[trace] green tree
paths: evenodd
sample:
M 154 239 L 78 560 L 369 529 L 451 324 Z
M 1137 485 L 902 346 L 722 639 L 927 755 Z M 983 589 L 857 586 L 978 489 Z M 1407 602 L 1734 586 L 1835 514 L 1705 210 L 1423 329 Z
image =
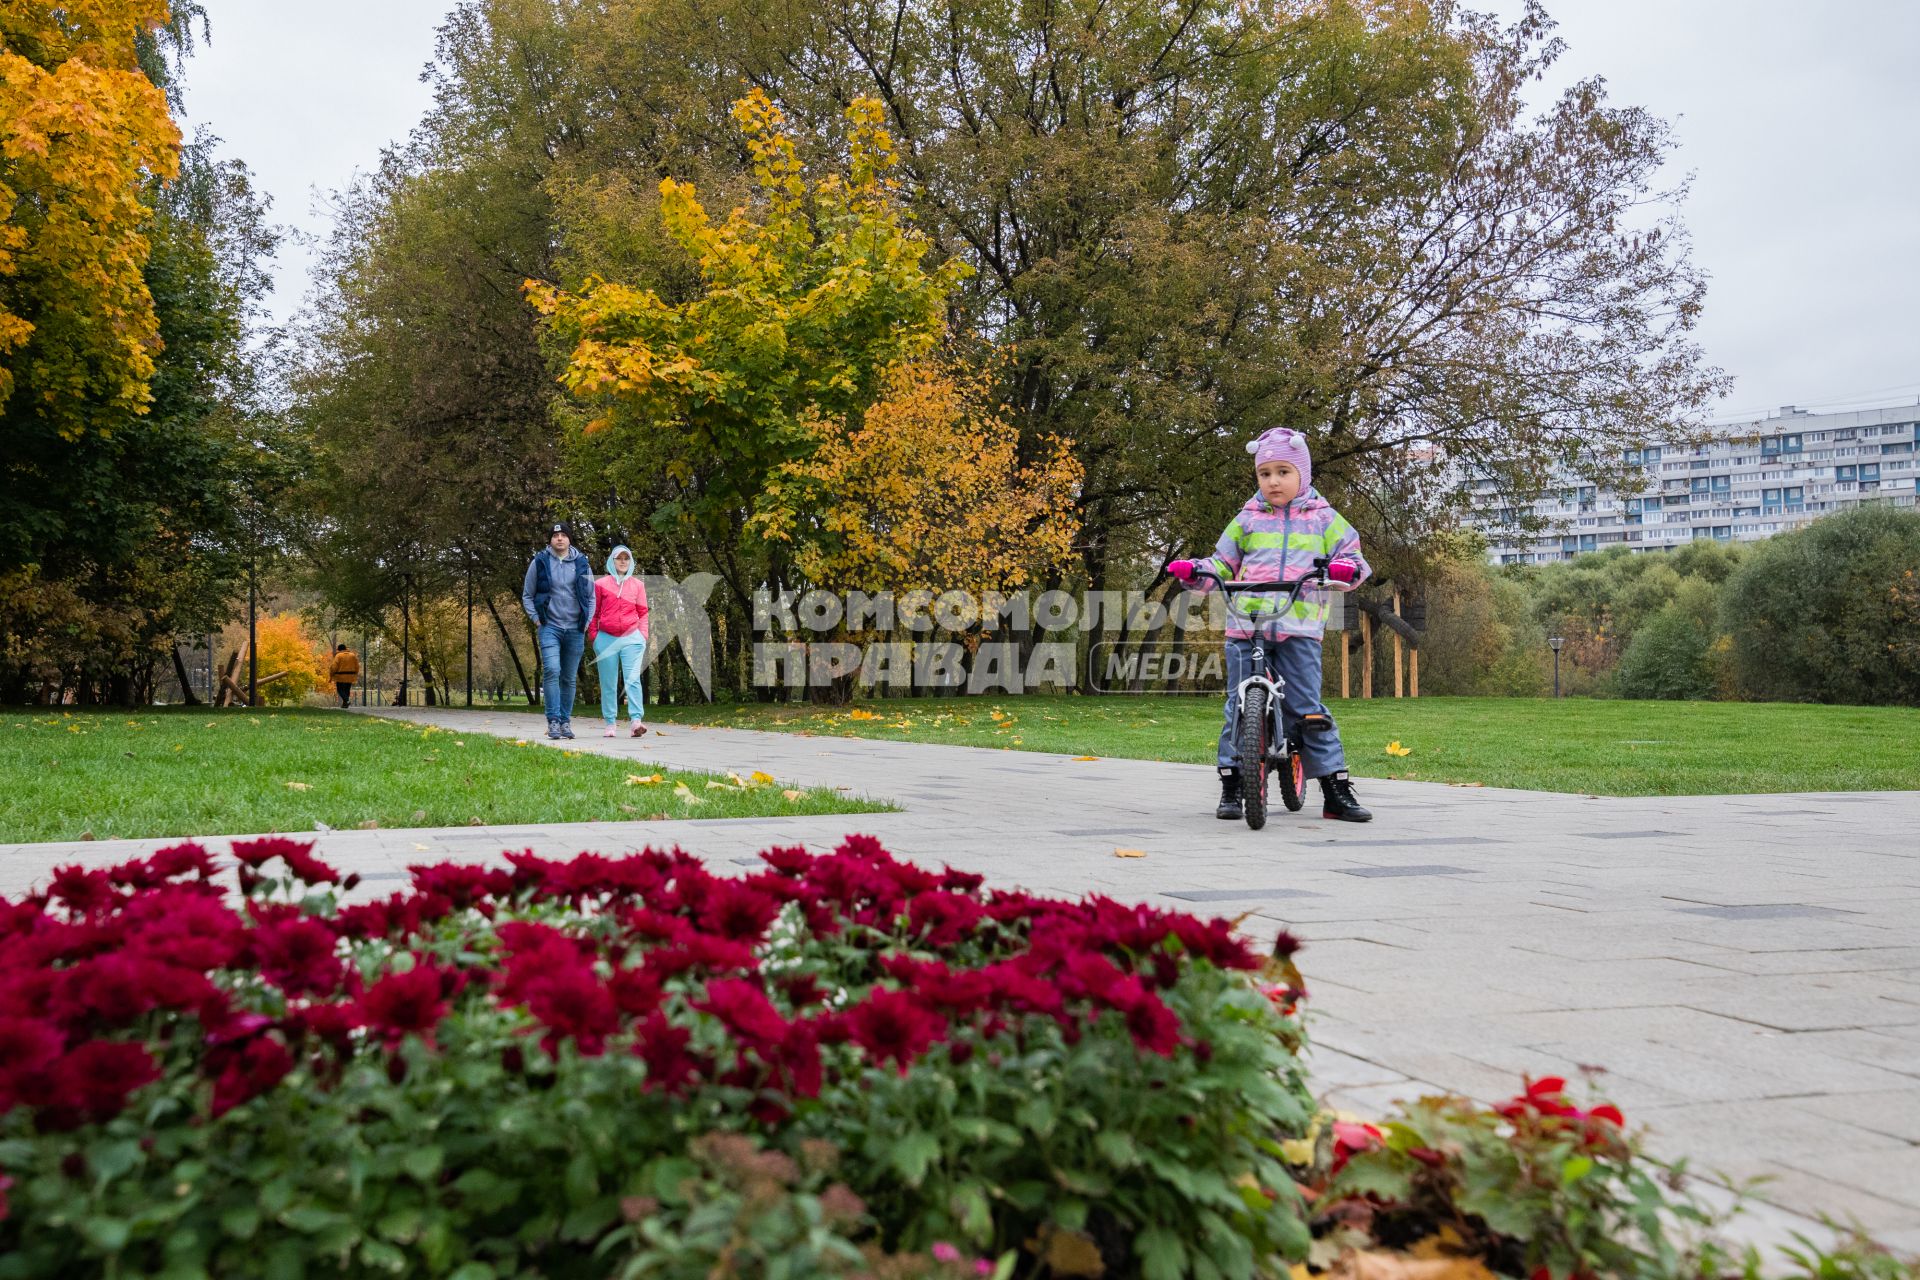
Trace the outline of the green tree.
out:
M 1743 697 L 1835 703 L 1920 704 L 1920 666 L 1902 646 L 1911 641 L 1910 621 L 1903 613 L 1899 592 L 1920 559 L 1920 513 L 1886 506 L 1868 506 L 1830 515 L 1754 546 L 1727 582 L 1720 617 L 1721 628 L 1730 635 L 1734 678 Z
M 1710 637 L 1707 628 L 1684 607 L 1669 603 L 1633 635 L 1617 671 L 1616 690 L 1621 697 L 1637 699 L 1703 700 L 1715 696 L 1709 649 Z

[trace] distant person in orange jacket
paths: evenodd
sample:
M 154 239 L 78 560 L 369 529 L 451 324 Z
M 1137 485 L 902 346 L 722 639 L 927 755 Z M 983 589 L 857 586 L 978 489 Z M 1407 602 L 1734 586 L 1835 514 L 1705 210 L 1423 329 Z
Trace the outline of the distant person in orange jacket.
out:
M 330 668 L 330 677 L 334 684 L 342 709 L 350 708 L 353 689 L 359 680 L 361 671 L 359 656 L 345 644 L 337 644 Z
M 602 707 L 606 738 L 617 736 L 620 685 L 624 674 L 632 737 L 645 735 L 642 669 L 647 643 L 647 621 L 649 610 L 645 585 L 635 573 L 634 558 L 628 546 L 615 546 L 607 561 L 608 573 L 594 581 L 594 602 L 586 639 L 592 644 L 600 680 Z

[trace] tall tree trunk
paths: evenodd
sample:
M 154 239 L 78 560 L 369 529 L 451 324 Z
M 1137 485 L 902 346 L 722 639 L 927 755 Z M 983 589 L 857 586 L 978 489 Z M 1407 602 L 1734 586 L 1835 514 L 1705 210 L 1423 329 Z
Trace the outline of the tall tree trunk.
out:
M 529 682 L 523 665 L 508 629 L 505 626 L 491 593 L 485 595 L 485 601 L 489 614 L 494 620 L 512 661 L 515 672 L 522 686 L 529 706 L 537 705 L 537 700 Z

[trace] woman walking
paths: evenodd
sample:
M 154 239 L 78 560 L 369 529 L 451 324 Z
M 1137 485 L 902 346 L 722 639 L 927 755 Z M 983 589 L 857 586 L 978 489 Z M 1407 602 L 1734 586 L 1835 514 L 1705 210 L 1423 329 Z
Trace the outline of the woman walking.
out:
M 594 582 L 595 602 L 588 633 L 598 668 L 606 738 L 617 736 L 620 687 L 625 684 L 632 737 L 645 735 L 642 669 L 647 643 L 648 604 L 645 586 L 634 572 L 634 559 L 628 546 L 615 546 L 607 562 L 609 572 Z

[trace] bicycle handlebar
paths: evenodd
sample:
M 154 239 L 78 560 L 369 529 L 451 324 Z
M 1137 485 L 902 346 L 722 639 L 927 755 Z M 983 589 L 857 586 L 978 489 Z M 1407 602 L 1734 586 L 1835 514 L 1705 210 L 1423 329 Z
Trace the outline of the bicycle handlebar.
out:
M 1284 593 L 1289 597 L 1288 605 L 1297 600 L 1301 591 L 1307 586 L 1326 583 L 1327 559 L 1316 560 L 1314 569 L 1301 577 L 1287 581 L 1258 581 L 1226 579 L 1208 569 L 1196 567 L 1193 574 L 1195 578 L 1204 577 L 1213 580 L 1229 593 Z

